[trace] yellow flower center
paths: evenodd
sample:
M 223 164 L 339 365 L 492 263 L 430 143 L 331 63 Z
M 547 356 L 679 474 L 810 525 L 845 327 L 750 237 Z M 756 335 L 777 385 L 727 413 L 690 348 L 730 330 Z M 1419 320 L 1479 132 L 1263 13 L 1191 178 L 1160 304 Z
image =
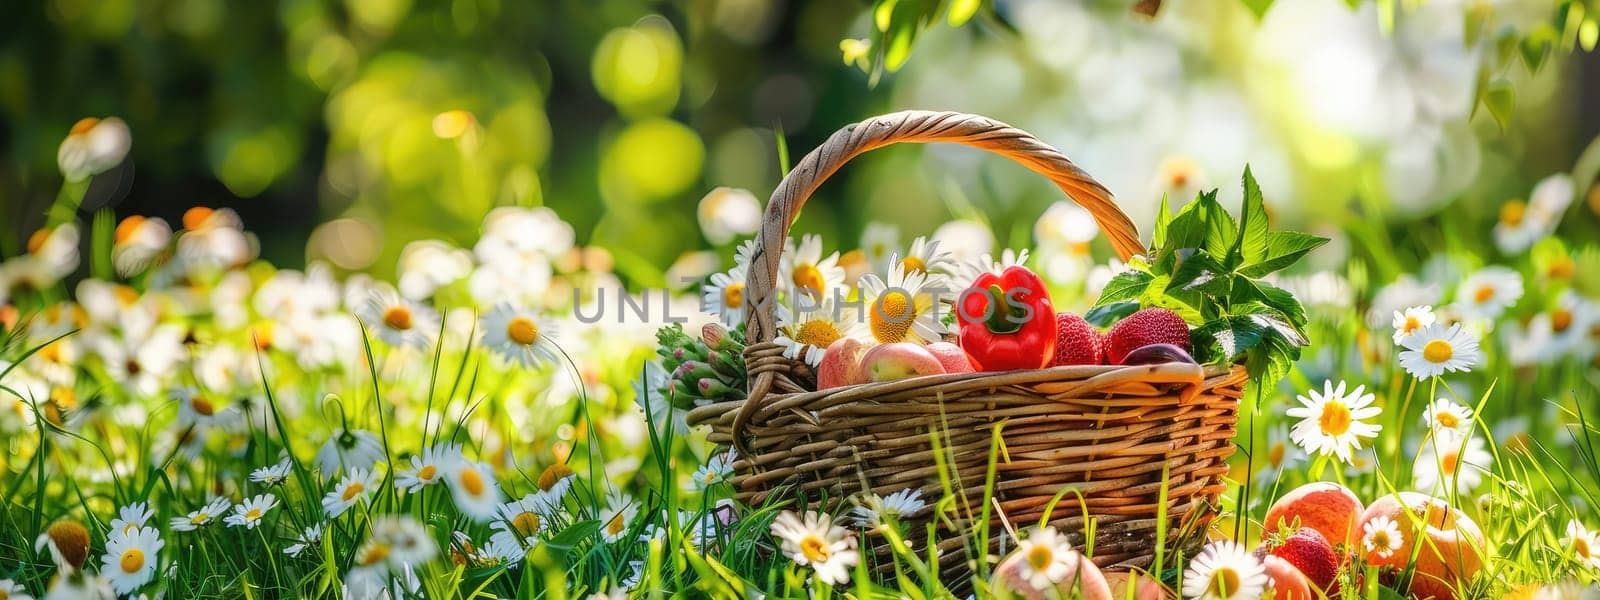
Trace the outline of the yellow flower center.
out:
M 145 556 L 143 551 L 138 548 L 129 548 L 123 552 L 120 558 L 119 565 L 124 573 L 132 574 L 143 568 L 145 564 Z
M 388 558 L 391 551 L 389 545 L 381 542 L 374 542 L 365 548 L 358 557 L 358 563 L 363 566 L 372 566 Z
M 515 531 L 523 538 L 530 537 L 537 533 L 540 527 L 540 519 L 537 514 L 530 512 L 522 512 L 512 519 L 510 524 Z
M 93 129 L 100 121 L 100 118 L 90 117 L 85 117 L 76 122 L 70 130 L 69 135 L 82 135 Z
M 821 319 L 814 319 L 802 324 L 795 337 L 796 341 L 802 344 L 824 349 L 843 336 L 831 322 Z
M 1587 536 L 1574 536 L 1573 543 L 1575 553 L 1579 558 L 1590 559 L 1592 550 Z
M 186 210 L 182 217 L 182 222 L 185 229 L 192 230 L 201 229 L 215 212 L 210 207 L 197 206 Z
M 918 257 L 914 256 L 906 256 L 901 261 L 901 268 L 907 273 L 926 272 L 926 265 L 924 261 Z
M 1374 548 L 1380 551 L 1385 551 L 1393 547 L 1393 543 L 1389 534 L 1389 530 L 1385 529 L 1376 529 L 1372 535 L 1372 540 Z
M 420 481 L 432 481 L 437 473 L 437 467 L 434 465 L 426 465 L 417 470 L 417 476 Z
M 253 508 L 245 513 L 244 518 L 248 521 L 254 521 L 260 519 L 262 515 L 262 509 L 258 508 Z
M 912 299 L 907 292 L 899 290 L 889 290 L 883 294 L 874 302 L 869 319 L 872 332 L 877 341 L 884 343 L 904 341 L 911 327 L 915 313 Z
M 203 397 L 197 395 L 191 399 L 190 404 L 194 412 L 202 416 L 212 416 L 215 412 L 214 407 L 210 401 Z
M 518 316 L 508 321 L 506 334 L 509 339 L 518 345 L 530 346 L 538 341 L 540 332 L 536 322 L 526 317 Z
M 1442 456 L 1440 462 L 1441 471 L 1447 478 L 1456 472 L 1459 461 L 1459 454 L 1455 452 L 1451 452 Z
M 1407 316 L 1405 321 L 1401 330 L 1402 334 L 1409 334 L 1422 326 L 1418 318 L 1414 316 Z
M 624 530 L 626 525 L 623 514 L 619 512 L 606 524 L 606 532 L 612 536 L 620 535 Z
M 402 305 L 396 305 L 388 308 L 384 311 L 382 318 L 384 324 L 392 329 L 403 331 L 408 330 L 413 326 L 413 316 L 409 308 Z
M 1474 299 L 1476 303 L 1484 303 L 1495 297 L 1495 290 L 1493 286 L 1487 285 L 1482 285 L 1474 292 Z
M 1435 415 L 1435 421 L 1441 428 L 1454 429 L 1460 424 L 1460 418 L 1452 412 L 1443 411 Z
M 794 284 L 797 288 L 814 292 L 814 297 L 820 297 L 824 292 L 825 281 L 822 273 L 819 268 L 811 264 L 802 264 L 796 266 L 791 277 Z
M 1501 207 L 1500 214 L 1500 222 L 1511 227 L 1515 227 L 1519 225 L 1524 221 L 1527 207 L 1526 203 L 1518 200 L 1514 200 L 1506 203 Z
M 50 230 L 46 229 L 38 229 L 29 238 L 26 245 L 28 253 L 32 254 L 36 254 L 40 251 L 50 235 Z
M 463 468 L 459 477 L 462 488 L 471 496 L 480 496 L 486 491 L 486 484 L 483 478 L 475 468 Z
M 345 502 L 350 502 L 364 491 L 364 485 L 359 482 L 353 482 L 345 487 L 344 491 L 342 492 L 341 497 Z
M 1335 401 L 1329 401 L 1324 404 L 1318 421 L 1321 429 L 1325 434 L 1332 436 L 1340 436 L 1347 432 L 1353 420 L 1350 412 L 1347 406 L 1341 402 Z
M 734 282 L 728 284 L 723 291 L 724 306 L 728 308 L 737 308 L 742 306 L 745 284 L 741 282 Z
M 798 545 L 802 555 L 806 557 L 808 561 L 813 563 L 826 562 L 831 556 L 831 549 L 825 541 L 816 535 L 809 535 L 801 540 Z
M 1037 572 L 1042 572 L 1046 570 L 1054 560 L 1054 550 L 1043 544 L 1035 544 L 1030 549 L 1026 556 L 1027 563 L 1031 569 Z
M 1273 443 L 1269 449 L 1267 456 L 1268 464 L 1274 467 L 1278 467 L 1282 465 L 1287 452 L 1286 444 L 1280 443 Z
M 1224 566 L 1213 571 L 1207 589 L 1210 594 L 1220 598 L 1228 598 L 1232 594 L 1237 592 L 1240 588 L 1242 581 L 1241 575 L 1233 568 Z
M 190 523 L 196 525 L 204 524 L 210 520 L 210 515 L 204 512 L 198 512 L 190 519 Z
M 113 237 L 115 244 L 122 244 L 132 237 L 135 232 L 142 226 L 146 219 L 145 217 L 138 215 L 133 215 L 126 218 L 115 228 Z
M 51 542 L 67 562 L 77 568 L 81 568 L 86 560 L 89 543 L 88 531 L 83 525 L 77 522 L 64 520 L 55 522 L 46 530 Z
M 1453 347 L 1449 342 L 1442 340 L 1431 340 L 1423 347 L 1423 357 L 1428 361 L 1432 363 L 1443 363 L 1450 360 L 1453 356 Z
M 1561 256 L 1550 263 L 1546 271 L 1547 274 L 1550 278 L 1558 280 L 1567 280 L 1572 278 L 1575 273 L 1575 262 L 1571 257 L 1565 256 Z
M 549 491 L 561 480 L 575 473 L 563 463 L 556 463 L 545 469 L 541 474 L 537 482 L 538 487 L 544 491 Z
M 1551 318 L 1551 325 L 1554 332 L 1559 333 L 1566 331 L 1573 323 L 1574 318 L 1572 312 L 1563 308 L 1552 311 Z

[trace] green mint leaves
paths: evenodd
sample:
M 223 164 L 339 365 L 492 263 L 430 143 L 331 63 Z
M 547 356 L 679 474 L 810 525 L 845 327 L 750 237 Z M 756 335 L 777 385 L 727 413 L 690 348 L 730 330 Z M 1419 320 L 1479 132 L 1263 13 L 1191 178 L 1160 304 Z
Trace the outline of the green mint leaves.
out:
M 1292 294 L 1259 278 L 1289 267 L 1328 239 L 1293 231 L 1269 231 L 1261 190 L 1247 166 L 1243 176 L 1244 198 L 1238 221 L 1217 202 L 1215 190 L 1203 193 L 1174 215 L 1163 197 L 1148 256 L 1131 262 L 1131 269 L 1112 278 L 1085 319 L 1103 328 L 1141 308 L 1155 306 L 1171 309 L 1196 326 L 1191 335 L 1196 360 L 1206 365 L 1242 361 L 1252 377 L 1269 386 L 1285 375 L 1307 342 L 1304 330 L 1308 319 L 1302 306 Z

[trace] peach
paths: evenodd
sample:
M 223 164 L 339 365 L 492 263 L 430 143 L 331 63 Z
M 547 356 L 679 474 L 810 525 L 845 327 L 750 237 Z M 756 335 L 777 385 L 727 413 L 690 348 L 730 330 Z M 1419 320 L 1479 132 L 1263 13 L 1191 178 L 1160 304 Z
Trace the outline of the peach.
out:
M 1262 526 L 1270 533 L 1299 519 L 1301 526 L 1315 529 L 1337 550 L 1341 543 L 1348 548 L 1359 540 L 1360 530 L 1356 525 L 1363 512 L 1363 504 L 1350 490 L 1338 484 L 1329 482 L 1312 482 L 1293 489 L 1277 500 L 1269 509 Z
M 1106 577 L 1093 562 L 1074 550 L 1066 550 L 1069 554 L 1066 559 L 1069 566 L 1067 574 L 1051 588 L 1041 590 L 1034 587 L 1024 572 L 1030 557 L 1020 552 L 1014 552 L 1000 563 L 992 574 L 990 584 L 993 591 L 1006 590 L 1001 596 L 1033 600 L 1041 600 L 1049 598 L 1080 598 L 1084 600 L 1113 600 L 1114 595 Z
M 1450 506 L 1446 501 L 1416 492 L 1399 492 L 1378 498 L 1366 510 L 1359 522 L 1358 531 L 1363 530 L 1367 523 L 1380 517 L 1387 517 L 1398 524 L 1403 540 L 1400 548 L 1387 557 L 1369 556 L 1369 564 L 1381 567 L 1404 569 L 1414 552 L 1417 556 L 1410 588 L 1411 595 L 1418 599 L 1453 600 L 1458 598 L 1456 591 L 1467 583 L 1482 568 L 1483 560 L 1479 549 L 1484 543 L 1484 537 L 1477 525 L 1462 512 Z M 1426 538 L 1419 549 L 1416 544 L 1422 538 Z
M 966 352 L 956 344 L 941 341 L 929 344 L 926 348 L 940 363 L 945 373 L 973 373 L 974 369 Z
M 1133 600 L 1169 600 L 1175 597 L 1159 582 L 1143 573 L 1118 571 L 1111 571 L 1103 573 L 1114 598 L 1120 599 L 1129 598 L 1129 592 L 1131 588 Z
M 1268 554 L 1263 560 L 1264 569 L 1268 577 L 1268 589 L 1272 591 L 1270 597 L 1274 600 L 1313 600 L 1319 597 L 1311 592 L 1309 581 L 1303 573 L 1288 561 L 1280 557 Z
M 863 356 L 871 347 L 856 338 L 842 337 L 835 341 L 826 349 L 817 369 L 817 381 L 819 390 L 864 383 L 865 379 L 861 370 Z
M 864 372 L 868 381 L 877 382 L 893 381 L 909 377 L 944 373 L 944 369 L 937 358 L 920 344 L 905 342 L 896 342 L 874 346 L 861 357 L 861 368 Z

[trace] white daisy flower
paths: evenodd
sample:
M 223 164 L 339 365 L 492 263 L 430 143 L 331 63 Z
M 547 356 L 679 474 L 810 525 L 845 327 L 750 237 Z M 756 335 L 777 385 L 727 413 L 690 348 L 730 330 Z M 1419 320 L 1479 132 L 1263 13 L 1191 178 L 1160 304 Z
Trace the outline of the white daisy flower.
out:
M 716 315 L 723 324 L 732 327 L 743 322 L 744 300 L 747 272 L 747 265 L 737 263 L 729 272 L 713 274 L 708 282 L 702 286 L 702 311 Z
M 696 213 L 699 225 L 707 240 L 718 246 L 728 243 L 740 236 L 753 235 L 759 227 L 761 218 L 761 205 L 754 195 L 746 189 L 723 187 L 717 187 L 706 194 L 698 204 Z
M 1372 300 L 1372 304 L 1366 315 L 1369 327 L 1375 330 L 1390 322 L 1393 314 L 1413 306 L 1434 306 L 1440 299 L 1440 290 L 1436 284 L 1423 284 L 1411 275 L 1402 275 L 1393 282 L 1379 290 Z
M 860 333 L 862 324 L 857 305 L 852 303 L 836 303 L 832 298 L 813 303 L 806 299 L 800 299 L 795 307 L 779 304 L 776 311 L 779 334 L 774 341 L 784 347 L 783 356 L 797 360 L 801 360 L 814 367 L 820 363 L 827 347 L 839 339 Z
M 898 261 L 893 258 L 900 250 L 900 232 L 898 226 L 877 222 L 870 222 L 864 227 L 860 240 L 859 247 L 875 272 L 887 272 L 890 265 Z
M 1422 417 L 1424 426 L 1433 432 L 1450 431 L 1465 435 L 1471 432 L 1473 411 L 1470 407 L 1458 404 L 1446 398 L 1438 398 L 1424 409 Z
M 411 241 L 401 250 L 396 284 L 399 292 L 406 298 L 419 301 L 432 297 L 436 291 L 468 276 L 473 269 L 473 254 L 444 241 L 430 239 Z
M 630 525 L 637 513 L 638 507 L 630 495 L 618 490 L 608 493 L 606 504 L 600 513 L 601 531 L 602 538 L 609 543 L 616 542 L 622 539 L 629 530 Z
M 144 396 L 155 396 L 165 389 L 170 377 L 175 374 L 186 353 L 182 343 L 183 335 L 181 329 L 170 325 L 162 325 L 151 328 L 147 332 L 125 331 L 120 338 L 109 335 L 98 337 L 96 345 L 108 375 L 122 388 Z
M 878 527 L 885 516 L 902 517 L 912 514 L 922 509 L 926 504 L 922 498 L 922 491 L 910 488 L 906 488 L 893 493 L 886 497 L 881 497 L 876 494 L 870 494 L 860 502 L 860 505 L 853 508 L 849 515 L 856 524 L 872 528 Z
M 145 526 L 154 516 L 154 511 L 150 509 L 147 502 L 139 502 L 128 505 L 119 508 L 119 516 L 112 519 L 109 526 L 111 531 L 118 531 L 129 532 Z
M 395 571 L 417 567 L 439 554 L 438 546 L 425 527 L 413 518 L 408 516 L 385 515 L 373 518 L 370 537 L 356 552 L 356 565 L 362 567 L 374 567 L 383 566 Z
M 322 504 L 329 519 L 336 518 L 358 503 L 364 501 L 379 484 L 379 478 L 378 473 L 357 468 L 349 470 L 344 478 L 329 492 L 323 497 Z
M 1417 379 L 1425 379 L 1441 375 L 1447 372 L 1468 372 L 1479 361 L 1479 342 L 1477 336 L 1466 330 L 1459 323 L 1446 328 L 1442 324 L 1436 323 L 1418 330 L 1400 341 L 1405 349 L 1399 356 L 1400 365 Z
M 193 427 L 206 428 L 217 424 L 218 415 L 221 410 L 210 396 L 191 386 L 183 386 L 174 389 L 171 393 L 173 399 L 178 402 L 178 427 Z
M 1493 458 L 1481 437 L 1463 435 L 1453 430 L 1439 430 L 1428 438 L 1419 449 L 1413 469 L 1414 486 L 1416 490 L 1428 493 L 1437 493 L 1442 489 L 1453 489 L 1460 494 L 1466 494 L 1477 486 L 1488 472 Z
M 873 272 L 862 277 L 860 284 L 861 297 L 867 313 L 865 318 L 874 339 L 880 343 L 924 340 L 929 342 L 940 341 L 947 329 L 941 322 L 934 292 L 951 293 L 947 290 L 929 289 L 925 274 L 906 271 L 896 266 L 890 270 L 887 281 Z
M 255 529 L 259 524 L 262 518 L 273 508 L 277 506 L 277 500 L 274 494 L 267 493 L 246 499 L 239 504 L 234 506 L 233 514 L 228 516 L 225 520 L 226 524 L 231 527 L 243 526 L 248 529 Z
M 1402 339 L 1420 329 L 1435 323 L 1436 318 L 1431 306 L 1415 306 L 1407 308 L 1402 311 L 1396 311 L 1394 315 L 1393 326 L 1395 330 L 1393 334 L 1393 340 L 1395 344 L 1400 344 Z
M 178 237 L 177 244 L 178 259 L 168 263 L 168 267 L 177 267 L 185 270 L 225 268 L 245 264 L 255 255 L 256 245 L 251 236 L 242 231 L 242 221 L 234 210 L 227 208 L 214 209 L 202 206 L 197 206 L 186 210 L 182 217 L 183 231 Z
M 808 510 L 803 518 L 791 511 L 784 510 L 771 525 L 772 536 L 782 539 L 782 551 L 798 565 L 811 566 L 822 583 L 830 585 L 846 583 L 850 580 L 850 570 L 860 559 L 856 536 L 848 530 L 833 523 L 828 515 Z
M 115 228 L 113 236 L 112 263 L 118 276 L 128 278 L 143 272 L 155 262 L 168 247 L 173 233 L 170 225 L 162 218 L 149 218 L 138 215 L 132 215 L 123 219 Z
M 445 469 L 445 476 L 457 507 L 461 512 L 476 521 L 481 522 L 487 521 L 493 516 L 503 497 L 499 486 L 490 467 L 486 464 L 462 459 L 452 461 Z
M 1512 200 L 1502 205 L 1497 223 L 1493 229 L 1494 241 L 1502 252 L 1509 255 L 1521 254 L 1539 240 L 1554 232 L 1574 197 L 1574 184 L 1570 177 L 1562 172 L 1547 177 L 1539 182 L 1531 192 L 1529 201 Z
M 984 254 L 992 253 L 995 242 L 993 234 L 987 225 L 972 220 L 958 219 L 946 222 L 934 230 L 931 239 L 939 243 L 941 249 L 949 253 L 951 259 L 957 262 L 973 261 Z
M 346 575 L 343 582 L 342 595 L 346 600 L 390 600 L 419 597 L 421 593 L 421 581 L 416 575 L 415 568 L 403 567 L 393 571 L 384 565 L 365 567 L 359 565 L 359 558 L 371 558 L 380 555 L 383 551 L 382 546 L 372 545 L 367 547 L 367 554 L 363 555 L 358 554 L 358 562 Z
M 1464 316 L 1468 318 L 1492 321 L 1497 318 L 1509 307 L 1516 303 L 1523 295 L 1524 289 L 1521 275 L 1509 268 L 1497 265 L 1483 268 L 1464 279 L 1456 291 L 1455 304 Z
M 275 464 L 255 469 L 249 476 L 250 480 L 270 487 L 279 485 L 286 481 L 292 467 L 291 463 L 286 457 Z
M 998 260 L 991 254 L 986 253 L 976 260 L 961 262 L 956 265 L 950 282 L 952 289 L 965 289 L 982 274 L 989 273 L 999 274 L 1009 267 L 1025 265 L 1031 256 L 1028 249 L 1016 250 L 1005 248 Z
M 100 574 L 105 577 L 118 594 L 128 594 L 154 579 L 159 551 L 165 546 L 156 528 L 140 527 L 129 530 L 113 529 L 106 540 L 106 552 L 103 556 Z
M 432 309 L 403 298 L 388 285 L 379 285 L 372 290 L 366 303 L 358 310 L 357 315 L 370 331 L 390 346 L 397 347 L 429 348 L 438 329 L 438 315 Z
M 97 118 L 87 117 L 76 122 L 58 148 L 58 166 L 66 180 L 76 182 L 108 170 L 122 163 L 131 148 L 131 133 L 126 123 L 118 117 Z
M 53 523 L 36 538 L 35 551 L 42 553 L 47 549 L 58 570 L 63 574 L 69 574 L 80 570 L 87 559 L 90 548 L 89 532 L 81 523 L 63 518 Z M 120 529 L 113 529 L 112 533 L 120 532 Z
M 948 286 L 948 276 L 955 273 L 958 263 L 949 252 L 940 249 L 941 242 L 920 236 L 913 239 L 911 246 L 897 264 L 899 268 L 909 273 L 920 273 L 926 276 L 933 285 Z
M 457 461 L 462 460 L 462 446 L 458 444 L 441 444 L 425 449 L 411 457 L 411 469 L 401 471 L 396 475 L 395 484 L 401 490 L 413 493 L 420 491 L 422 488 L 442 481 L 447 467 Z
M 1404 545 L 1404 537 L 1397 523 L 1386 515 L 1381 515 L 1367 522 L 1363 527 L 1362 546 L 1367 560 L 1389 558 Z
M 1568 522 L 1565 532 L 1565 536 L 1560 540 L 1562 545 L 1571 551 L 1573 556 L 1583 565 L 1592 570 L 1600 571 L 1600 531 L 1589 531 L 1579 520 L 1573 519 Z
M 506 303 L 501 303 L 482 317 L 483 344 L 499 356 L 524 368 L 531 368 L 541 363 L 552 364 L 558 361 L 557 351 L 552 336 L 555 332 L 551 320 L 543 318 L 531 311 L 518 309 Z
M 1091 214 L 1085 209 L 1073 202 L 1065 201 L 1057 201 L 1045 210 L 1034 224 L 1034 238 L 1038 244 L 1051 246 L 1061 249 L 1084 247 L 1098 237 L 1100 232 L 1098 225 Z
M 295 538 L 295 543 L 288 546 L 283 549 L 283 553 L 294 557 L 298 557 L 307 549 L 320 545 L 323 533 L 321 523 L 316 523 L 305 528 L 301 534 Z
M 731 449 L 725 452 L 712 456 L 693 473 L 690 489 L 697 491 L 702 491 L 716 484 L 726 481 L 733 473 L 733 463 L 736 458 L 736 452 Z
M 33 596 L 29 594 L 26 588 L 11 579 L 0 579 L 0 599 L 7 600 L 33 600 Z
M 1287 409 L 1286 414 L 1301 420 L 1293 425 L 1290 435 L 1292 440 L 1310 453 L 1335 456 L 1343 462 L 1350 463 L 1353 451 L 1361 448 L 1361 438 L 1374 438 L 1382 426 L 1366 422 L 1381 413 L 1381 408 L 1371 405 L 1375 398 L 1375 394 L 1365 393 L 1364 385 L 1358 385 L 1346 395 L 1346 384 L 1342 381 L 1336 386 L 1328 379 L 1321 394 L 1314 390 L 1308 392 L 1309 396 L 1297 396 L 1300 406 Z
M 1077 571 L 1077 563 L 1081 559 L 1073 549 L 1066 536 L 1060 535 L 1054 527 L 1033 528 L 1027 538 L 1019 541 L 1016 554 L 1024 557 L 1018 573 L 1023 578 L 1036 590 L 1046 590 L 1052 588 Z
M 572 485 L 577 478 L 576 474 L 569 466 L 564 463 L 557 462 L 552 464 L 544 469 L 536 481 L 537 487 L 542 491 L 544 496 L 554 505 L 559 505 L 565 498 Z
M 491 552 L 509 563 L 517 563 L 521 561 L 528 550 L 538 543 L 538 535 L 542 530 L 545 519 L 540 515 L 547 510 L 548 501 L 536 494 L 529 494 L 520 499 L 504 504 L 497 508 L 495 520 L 491 522 L 491 528 L 494 532 L 491 537 L 489 547 Z
M 318 451 L 316 459 L 324 477 L 330 477 L 341 469 L 370 469 L 385 457 L 381 441 L 375 434 L 364 430 L 350 430 L 341 428 L 336 430 Z
M 1248 549 L 1232 541 L 1225 540 L 1208 544 L 1202 552 L 1192 560 L 1183 577 L 1183 597 L 1190 600 L 1253 600 L 1261 597 L 1268 580 L 1261 560 L 1252 555 Z
M 801 303 L 800 297 L 808 298 L 812 304 L 830 299 L 836 291 L 844 289 L 845 269 L 839 265 L 839 253 L 835 252 L 824 258 L 822 254 L 822 237 L 815 234 L 803 235 L 798 246 L 794 245 L 792 239 L 786 241 L 786 248 L 780 260 L 780 286 L 790 294 L 791 302 Z
M 1288 469 L 1306 459 L 1306 453 L 1293 441 L 1288 424 L 1278 423 L 1268 430 L 1267 446 L 1257 451 L 1262 470 L 1258 479 L 1263 485 L 1270 485 L 1276 481 L 1277 477 Z
M 210 500 L 207 504 L 183 517 L 172 518 L 169 523 L 170 528 L 175 531 L 192 531 L 213 523 L 220 517 L 224 516 L 231 504 L 225 497 L 217 497 Z

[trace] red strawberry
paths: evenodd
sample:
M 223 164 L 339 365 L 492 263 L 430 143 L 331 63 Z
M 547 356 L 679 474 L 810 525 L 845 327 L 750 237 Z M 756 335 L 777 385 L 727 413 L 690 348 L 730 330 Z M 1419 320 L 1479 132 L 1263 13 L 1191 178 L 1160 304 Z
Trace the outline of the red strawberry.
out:
M 1337 581 L 1340 559 L 1325 537 L 1315 529 L 1303 527 L 1273 545 L 1270 554 L 1283 558 L 1300 570 L 1311 581 L 1314 586 L 1331 596 L 1337 595 Z
M 1056 314 L 1057 332 L 1056 344 L 1052 366 L 1071 365 L 1098 365 L 1104 362 L 1102 335 L 1083 318 L 1067 311 Z
M 1187 351 L 1190 349 L 1189 329 L 1187 323 L 1176 313 L 1165 308 L 1153 307 L 1135 312 L 1119 322 L 1108 332 L 1105 352 L 1108 362 L 1112 364 L 1121 364 L 1129 352 L 1149 344 L 1171 344 Z

